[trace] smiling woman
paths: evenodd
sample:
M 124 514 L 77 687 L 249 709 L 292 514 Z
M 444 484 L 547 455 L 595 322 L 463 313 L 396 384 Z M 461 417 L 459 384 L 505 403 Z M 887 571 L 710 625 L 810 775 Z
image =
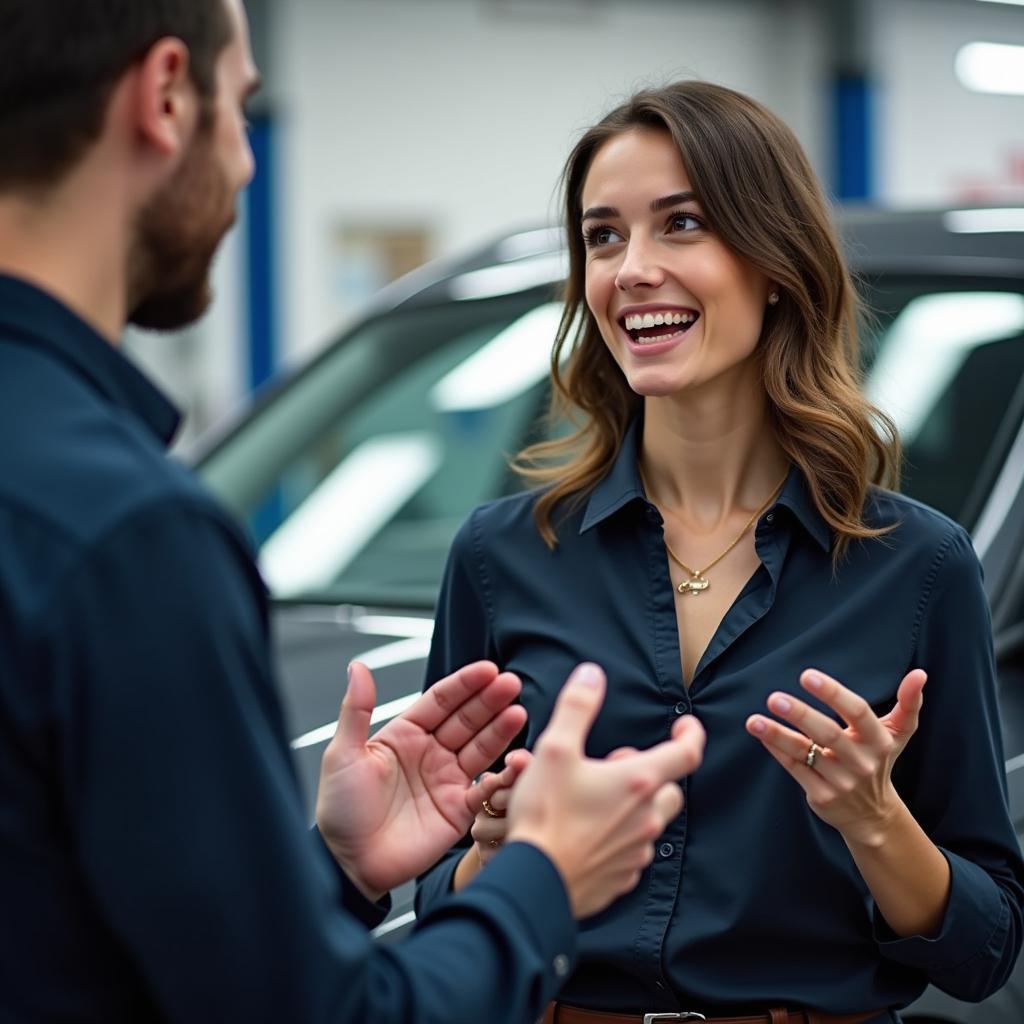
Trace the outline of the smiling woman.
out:
M 577 423 L 575 435 L 526 448 L 517 465 L 540 489 L 478 507 L 455 539 L 440 597 L 427 681 L 472 658 L 489 657 L 522 678 L 529 748 L 551 713 L 557 682 L 576 660 L 593 659 L 606 668 L 610 694 L 587 747 L 596 756 L 648 746 L 689 711 L 701 719 L 709 735 L 703 767 L 686 783 L 686 809 L 661 835 L 638 888 L 582 927 L 580 964 L 546 1019 L 565 1024 L 640 1023 L 647 1014 L 701 1013 L 710 1021 L 809 1021 L 825 1024 L 890 1021 L 932 981 L 961 998 L 980 999 L 1004 983 L 1019 950 L 1024 922 L 1024 869 L 1006 807 L 995 705 L 990 624 L 976 557 L 966 532 L 939 513 L 894 493 L 900 458 L 895 425 L 860 392 L 857 302 L 820 187 L 790 129 L 750 98 L 708 83 L 686 82 L 639 94 L 586 132 L 569 157 L 564 177 L 569 276 L 551 365 L 555 415 Z M 466 884 L 494 854 L 514 789 L 497 793 L 467 839 L 422 881 L 419 898 L 424 907 Z

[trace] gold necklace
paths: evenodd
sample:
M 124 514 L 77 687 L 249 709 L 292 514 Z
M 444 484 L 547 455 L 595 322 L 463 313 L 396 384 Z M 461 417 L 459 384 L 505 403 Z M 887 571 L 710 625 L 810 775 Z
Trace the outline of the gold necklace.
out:
M 701 569 L 694 569 L 686 565 L 673 550 L 663 535 L 663 543 L 669 555 L 690 577 L 677 585 L 676 589 L 680 595 L 697 596 L 710 587 L 710 581 L 705 577 L 706 572 L 720 562 L 738 544 L 761 514 L 767 509 L 778 496 L 782 489 L 788 476 L 788 471 L 763 505 L 758 509 L 731 543 L 714 559 Z M 638 461 L 637 468 L 645 491 L 650 497 L 650 489 Z

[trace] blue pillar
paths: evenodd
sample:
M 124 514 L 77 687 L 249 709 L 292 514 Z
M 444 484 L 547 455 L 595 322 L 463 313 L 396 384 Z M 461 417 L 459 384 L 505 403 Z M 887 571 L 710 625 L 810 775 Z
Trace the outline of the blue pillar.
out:
M 273 377 L 277 365 L 278 310 L 277 295 L 275 194 L 275 123 L 269 115 L 258 114 L 251 117 L 250 142 L 255 160 L 255 175 L 245 194 L 247 234 L 245 261 L 245 289 L 248 336 L 248 388 L 253 393 Z M 283 495 L 280 486 L 274 486 L 264 499 L 250 514 L 248 525 L 257 544 L 262 543 L 282 521 L 284 512 Z
M 250 136 L 256 167 L 254 178 L 246 192 L 246 208 L 248 232 L 246 259 L 246 286 L 249 342 L 248 383 L 250 390 L 256 390 L 274 375 L 277 357 L 277 303 L 276 299 L 274 194 L 275 188 L 275 127 L 272 118 L 264 114 L 252 117 Z
M 834 80 L 833 97 L 833 138 L 834 192 L 837 198 L 844 201 L 869 200 L 874 192 L 872 137 L 872 91 L 867 75 L 841 74 Z

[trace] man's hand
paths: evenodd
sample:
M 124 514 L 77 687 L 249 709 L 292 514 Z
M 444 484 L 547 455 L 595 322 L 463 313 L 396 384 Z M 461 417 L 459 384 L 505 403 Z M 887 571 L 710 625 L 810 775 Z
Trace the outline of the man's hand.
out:
M 546 853 L 562 873 L 576 917 L 590 916 L 607 906 L 614 898 L 632 889 L 654 856 L 654 842 L 683 807 L 682 791 L 675 781 L 693 772 L 702 762 L 705 733 L 696 719 L 686 715 L 675 722 L 671 739 L 643 752 L 624 748 L 603 760 L 586 758 L 584 743 L 604 699 L 605 675 L 596 665 L 581 665 L 574 671 L 559 697 L 550 722 L 534 746 L 534 758 L 513 788 L 509 805 L 507 842 L 528 841 Z
M 434 684 L 411 708 L 368 738 L 377 693 L 372 675 L 363 664 L 353 663 L 337 729 L 323 756 L 317 804 L 317 823 L 326 844 L 354 883 L 372 900 L 428 868 L 467 831 L 488 793 L 473 785 L 473 778 L 495 761 L 526 722 L 526 710 L 512 704 L 522 688 L 518 678 L 488 662 L 473 663 Z

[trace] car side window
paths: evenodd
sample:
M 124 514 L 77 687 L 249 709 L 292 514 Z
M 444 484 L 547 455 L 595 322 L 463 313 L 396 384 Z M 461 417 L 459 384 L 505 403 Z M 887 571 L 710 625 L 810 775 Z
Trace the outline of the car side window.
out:
M 865 393 L 896 421 L 906 454 L 901 490 L 971 527 L 1005 452 L 1004 447 L 1020 427 L 1020 409 L 1014 399 L 1024 375 L 1024 294 L 1005 290 L 927 290 L 911 285 L 887 287 L 888 311 L 870 341 Z

